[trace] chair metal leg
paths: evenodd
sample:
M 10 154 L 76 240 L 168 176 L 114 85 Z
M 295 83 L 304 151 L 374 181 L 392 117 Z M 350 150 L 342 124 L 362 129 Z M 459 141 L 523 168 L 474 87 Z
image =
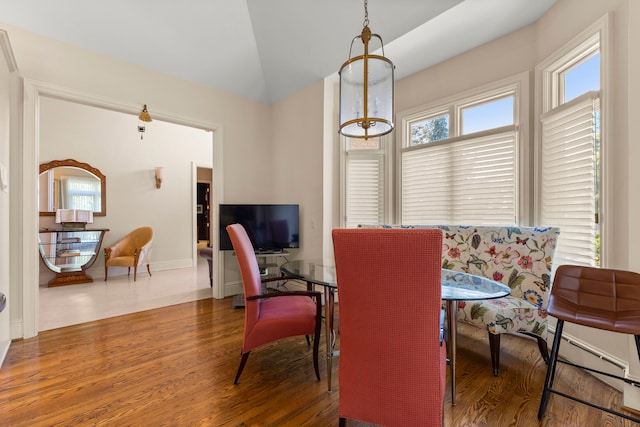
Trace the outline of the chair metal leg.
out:
M 560 391 L 553 388 L 556 372 L 557 363 L 561 363 L 591 372 L 603 375 L 623 381 L 636 387 L 640 386 L 640 382 L 636 381 L 617 375 L 612 374 L 574 363 L 564 360 L 558 360 L 559 350 L 564 321 L 558 319 L 556 330 L 556 334 L 552 348 L 551 359 L 549 364 L 545 381 L 545 385 L 538 414 L 539 421 L 543 417 L 551 393 L 561 396 L 619 417 L 632 421 L 637 424 L 640 423 L 640 418 L 634 417 L 625 413 L 600 405 Z M 637 337 L 635 342 L 639 344 Z
M 250 353 L 250 351 L 248 352 L 243 354 L 242 357 L 234 382 L 237 385 L 241 374 L 244 368 Z
M 321 302 L 318 297 L 316 300 L 316 321 L 314 337 L 313 352 L 313 360 L 315 372 L 318 380 L 320 380 L 319 367 L 319 359 L 318 355 L 319 351 L 319 345 L 320 339 L 322 318 L 321 315 Z
M 551 356 L 548 364 L 544 387 L 540 405 L 538 415 L 538 419 L 541 420 L 547 407 L 551 387 L 552 388 L 555 377 L 555 372 L 557 364 L 557 360 L 564 322 L 563 320 L 559 319 L 557 321 L 554 340 L 552 346 Z
M 488 331 L 489 339 L 490 349 L 493 372 L 494 376 L 498 376 L 499 372 L 500 343 L 500 334 L 494 334 Z

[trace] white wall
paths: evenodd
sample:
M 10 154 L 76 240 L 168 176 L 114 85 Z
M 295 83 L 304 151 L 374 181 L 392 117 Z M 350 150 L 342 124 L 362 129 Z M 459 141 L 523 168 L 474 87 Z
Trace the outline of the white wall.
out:
M 9 153 L 10 141 L 10 103 L 11 95 L 10 74 L 15 71 L 11 51 L 11 45 L 6 33 L 0 31 L 0 52 L 4 53 L 0 57 L 0 168 L 4 168 L 1 172 L 9 173 L 10 161 Z M 10 293 L 10 261 L 9 240 L 3 237 L 0 241 L 0 291 L 7 299 L 7 305 L 0 315 L 0 367 L 3 362 L 10 343 L 10 306 L 13 302 Z M 0 189 L 0 236 L 8 236 L 10 231 L 10 224 L 9 220 L 10 212 L 9 187 Z M 0 179 L 0 186 L 9 184 L 5 181 Z
M 323 113 L 323 82 L 319 81 L 311 86 L 275 104 L 272 109 L 273 133 L 271 137 L 272 143 L 273 185 L 269 196 L 277 203 L 300 203 L 300 229 L 301 248 L 294 253 L 297 258 L 322 258 L 323 190 L 323 123 L 320 119 Z
M 219 165 L 228 164 L 234 167 L 220 167 L 224 174 L 214 185 L 218 185 L 217 194 L 229 195 L 232 201 L 253 198 L 264 193 L 263 188 L 270 188 L 270 155 L 270 107 L 256 102 L 159 73 L 110 57 L 99 54 L 0 23 L 0 29 L 5 29 L 9 34 L 22 77 L 33 82 L 43 82 L 50 87 L 61 88 L 62 92 L 88 94 L 91 99 L 118 106 L 118 111 L 134 114 L 145 102 L 160 117 L 175 118 L 174 123 L 192 122 L 217 125 L 215 139 L 223 148 L 224 159 L 219 159 Z M 24 310 L 33 310 L 27 303 L 33 299 L 37 278 L 31 284 L 32 265 L 38 265 L 37 247 L 24 239 L 24 230 L 30 230 L 37 237 L 37 216 L 32 216 L 36 209 L 36 177 L 24 176 L 24 171 L 31 167 L 36 171 L 37 164 L 30 164 L 31 147 L 23 145 L 29 131 L 35 125 L 29 122 L 23 135 L 20 117 L 23 111 L 22 81 L 17 79 L 13 83 L 18 95 L 10 107 L 14 115 L 11 130 L 11 177 L 17 191 L 11 193 L 11 254 L 14 259 L 11 272 L 11 308 L 12 338 L 24 337 L 24 331 L 36 328 L 33 317 L 24 318 Z M 168 169 L 166 185 L 167 191 L 180 182 L 178 176 L 172 184 Z M 118 213 L 118 206 L 109 202 L 107 219 L 113 210 Z M 169 260 L 171 254 L 154 251 L 154 255 Z M 163 190 L 152 190 L 146 196 L 159 197 Z M 151 167 L 156 166 L 155 155 L 151 153 L 148 157 Z M 110 168 L 104 168 L 103 173 L 114 176 L 113 184 L 119 183 L 115 178 L 118 174 L 109 173 Z M 145 156 L 132 160 L 139 164 L 146 163 Z M 151 142 L 151 125 L 145 141 Z M 115 230 L 107 236 L 116 238 Z M 7 241 L 4 233 L 0 239 Z
M 156 120 L 147 123 L 143 140 L 137 130 L 138 120 L 135 116 L 42 96 L 40 104 L 40 131 L 39 162 L 44 163 L 54 160 L 72 159 L 89 164 L 98 169 L 106 176 L 106 216 L 95 216 L 91 227 L 108 229 L 103 242 L 103 248 L 115 243 L 135 228 L 150 225 L 154 230 L 154 241 L 152 251 L 152 271 L 191 266 L 196 262 L 193 258 L 193 211 L 195 202 L 192 198 L 193 182 L 192 163 L 212 167 L 213 136 L 211 132 Z M 96 279 L 103 279 L 104 259 L 101 253 L 89 273 Z M 164 178 L 160 190 L 155 187 L 155 166 L 162 166 Z M 53 275 L 42 263 L 40 284 L 45 284 Z M 53 216 L 41 216 L 40 227 L 55 227 Z M 109 276 L 126 274 L 126 268 L 110 270 Z

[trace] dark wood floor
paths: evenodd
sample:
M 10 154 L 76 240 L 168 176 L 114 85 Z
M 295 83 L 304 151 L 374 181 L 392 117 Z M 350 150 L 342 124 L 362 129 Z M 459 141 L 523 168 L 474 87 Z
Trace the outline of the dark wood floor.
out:
M 0 426 L 336 426 L 339 393 L 338 358 L 333 367 L 334 391 L 326 390 L 326 364 L 321 364 L 322 382 L 315 381 L 311 359 L 311 351 L 303 338 L 291 338 L 253 352 L 238 386 L 232 384 L 240 358 L 244 311 L 231 309 L 231 299 L 213 300 L 209 299 L 43 332 L 36 338 L 14 342 L 0 373 Z M 458 344 L 457 405 L 452 407 L 449 395 L 445 403 L 445 426 L 630 426 L 634 424 L 553 395 L 544 420 L 538 423 L 537 411 L 546 368 L 539 355 L 534 341 L 510 336 L 503 337 L 501 373 L 496 379 L 491 373 L 485 332 L 460 324 Z M 582 393 L 603 399 L 613 405 L 620 405 L 620 394 L 592 377 L 573 368 L 562 366 L 557 383 L 561 388 L 569 377 Z

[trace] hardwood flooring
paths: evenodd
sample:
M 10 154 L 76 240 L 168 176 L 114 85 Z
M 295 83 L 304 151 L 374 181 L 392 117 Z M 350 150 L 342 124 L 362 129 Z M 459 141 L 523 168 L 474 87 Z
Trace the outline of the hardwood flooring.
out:
M 333 392 L 326 389 L 326 363 L 321 363 L 322 382 L 315 381 L 310 350 L 303 337 L 287 339 L 252 352 L 238 386 L 232 383 L 240 360 L 243 320 L 243 309 L 231 309 L 231 300 L 206 299 L 43 332 L 38 337 L 13 342 L 0 373 L 0 426 L 336 426 L 339 394 L 338 357 L 333 364 Z M 537 412 L 546 368 L 539 355 L 535 341 L 508 335 L 502 338 L 501 371 L 499 378 L 492 376 L 487 342 L 484 331 L 460 324 L 458 337 L 457 406 L 452 406 L 448 395 L 445 404 L 445 426 L 633 426 L 630 422 L 553 395 L 544 420 L 538 423 Z M 556 381 L 559 387 L 574 388 L 585 394 L 603 399 L 614 406 L 620 405 L 621 394 L 591 376 L 568 366 L 562 366 Z M 349 426 L 364 425 L 350 421 Z

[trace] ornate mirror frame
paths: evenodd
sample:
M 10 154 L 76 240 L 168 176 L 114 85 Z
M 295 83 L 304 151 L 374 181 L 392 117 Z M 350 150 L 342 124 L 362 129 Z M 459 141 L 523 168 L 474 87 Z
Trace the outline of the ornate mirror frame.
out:
M 100 180 L 101 186 L 101 207 L 100 211 L 95 211 L 93 216 L 106 216 L 106 178 L 104 174 L 102 174 L 100 170 L 86 163 L 79 162 L 72 159 L 67 159 L 65 160 L 54 160 L 50 162 L 40 164 L 39 172 L 40 176 L 44 172 L 59 167 L 73 167 L 84 170 L 96 176 Z M 44 211 L 40 211 L 39 216 L 55 216 L 55 212 Z

